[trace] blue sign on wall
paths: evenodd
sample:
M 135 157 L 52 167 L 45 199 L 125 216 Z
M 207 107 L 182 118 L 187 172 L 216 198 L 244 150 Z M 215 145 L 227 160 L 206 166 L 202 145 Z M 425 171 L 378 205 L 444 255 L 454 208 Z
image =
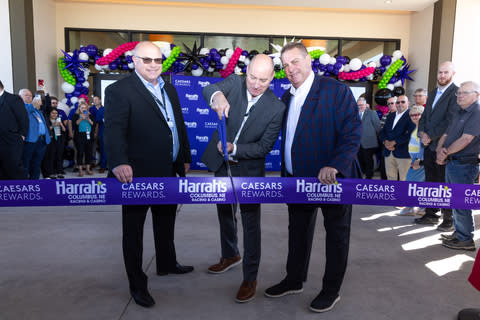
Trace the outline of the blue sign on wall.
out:
M 201 161 L 202 155 L 212 135 L 217 128 L 218 117 L 211 109 L 203 97 L 202 91 L 205 86 L 224 80 L 222 78 L 186 76 L 178 75 L 172 75 L 172 83 L 176 88 L 180 101 L 190 143 L 192 158 L 191 170 L 207 170 L 206 166 Z M 272 151 L 267 155 L 265 165 L 267 171 L 280 171 L 281 166 L 280 147 L 280 135 Z M 279 97 L 290 88 L 290 84 L 287 79 L 274 79 L 270 85 L 273 92 Z

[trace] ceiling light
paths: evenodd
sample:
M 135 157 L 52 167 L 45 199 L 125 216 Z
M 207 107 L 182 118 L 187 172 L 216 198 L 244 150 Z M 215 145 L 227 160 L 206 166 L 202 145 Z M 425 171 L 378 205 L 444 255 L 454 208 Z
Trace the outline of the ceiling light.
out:
M 392 3 L 392 0 L 385 0 L 385 3 L 389 4 Z

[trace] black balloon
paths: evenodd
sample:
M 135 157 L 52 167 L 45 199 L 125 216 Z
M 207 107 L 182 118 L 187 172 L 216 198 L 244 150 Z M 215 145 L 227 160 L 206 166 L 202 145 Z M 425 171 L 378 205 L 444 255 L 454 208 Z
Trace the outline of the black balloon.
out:
M 374 98 L 376 103 L 379 105 L 386 106 L 387 104 L 387 100 L 393 96 L 393 92 L 390 90 L 386 88 L 385 89 L 381 89 L 378 91 L 376 93 Z
M 277 64 L 277 65 L 274 66 L 274 71 L 277 72 L 281 71 L 282 67 L 281 66 Z
M 219 52 L 218 53 L 222 56 L 224 56 L 226 52 L 226 49 L 221 49 L 217 51 Z
M 251 61 L 253 57 L 259 53 L 257 50 L 251 50 L 248 55 L 248 57 Z
M 241 68 L 245 67 L 245 63 L 242 61 L 238 61 L 237 64 L 238 67 Z
M 346 56 L 343 57 L 346 59 L 346 63 L 347 65 L 350 61 L 351 60 L 350 57 Z
M 395 96 L 399 97 L 397 96 L 405 95 L 405 89 L 402 87 L 395 87 L 393 91 L 394 96 Z
M 268 55 L 272 53 L 268 50 L 265 50 L 264 49 L 263 54 Z
M 213 68 L 216 68 L 217 64 L 218 63 L 214 60 L 210 60 L 209 62 L 209 66 Z

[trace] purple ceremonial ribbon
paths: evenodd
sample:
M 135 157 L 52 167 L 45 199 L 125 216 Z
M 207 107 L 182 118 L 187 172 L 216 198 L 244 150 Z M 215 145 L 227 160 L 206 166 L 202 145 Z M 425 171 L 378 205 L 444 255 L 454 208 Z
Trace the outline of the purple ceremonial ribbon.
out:
M 219 135 L 220 142 L 221 140 L 224 159 L 225 162 L 228 162 L 229 159 L 227 149 L 227 137 L 225 113 L 224 112 L 221 120 L 219 119 L 218 127 Z
M 40 180 L 0 180 L 0 207 L 25 206 L 53 206 L 141 204 L 222 204 L 236 203 L 234 191 L 229 177 L 194 177 L 170 178 L 134 178 L 132 183 L 123 184 L 112 178 L 99 178 Z M 274 203 L 347 204 L 446 208 L 469 209 L 480 209 L 480 186 L 476 185 L 378 180 L 338 179 L 337 183 L 330 185 L 323 185 L 314 177 L 294 177 L 290 178 L 270 177 L 232 177 L 235 187 L 239 203 Z

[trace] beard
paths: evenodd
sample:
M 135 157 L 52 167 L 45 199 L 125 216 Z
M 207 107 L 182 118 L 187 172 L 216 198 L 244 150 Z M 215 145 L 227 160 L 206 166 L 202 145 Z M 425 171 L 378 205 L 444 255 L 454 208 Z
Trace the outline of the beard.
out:
M 440 80 L 438 79 L 437 81 L 439 85 L 440 86 L 444 86 L 448 84 L 452 81 L 453 75 L 448 78 L 444 80 Z

